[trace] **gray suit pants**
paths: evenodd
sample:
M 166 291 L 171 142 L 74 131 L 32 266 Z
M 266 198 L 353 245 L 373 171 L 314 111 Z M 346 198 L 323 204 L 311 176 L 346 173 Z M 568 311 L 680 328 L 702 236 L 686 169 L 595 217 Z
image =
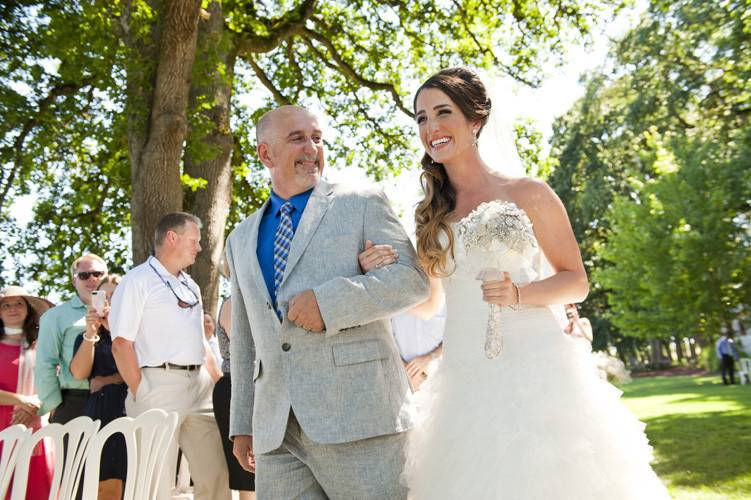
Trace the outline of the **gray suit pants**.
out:
M 257 456 L 256 492 L 259 500 L 285 500 L 354 499 L 363 500 L 374 499 L 407 500 L 407 488 L 401 482 L 401 474 L 404 469 L 406 433 L 397 433 L 341 444 L 321 444 L 311 441 L 302 430 L 294 415 L 291 411 L 284 440 L 278 449 Z

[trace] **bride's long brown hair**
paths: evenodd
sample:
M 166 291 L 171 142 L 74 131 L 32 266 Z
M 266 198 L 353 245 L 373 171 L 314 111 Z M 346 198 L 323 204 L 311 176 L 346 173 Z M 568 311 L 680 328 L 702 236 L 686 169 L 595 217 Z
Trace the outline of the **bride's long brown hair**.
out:
M 447 269 L 447 258 L 449 254 L 454 258 L 454 238 L 447 221 L 454 211 L 456 203 L 456 193 L 450 182 L 443 164 L 435 162 L 426 152 L 421 160 L 422 170 L 420 178 L 424 196 L 417 206 L 415 212 L 417 249 L 418 259 L 428 274 L 434 277 L 444 277 L 450 275 L 453 270 Z M 480 127 L 477 133 L 478 138 L 486 123 L 491 109 L 491 103 L 484 85 L 476 73 L 466 68 L 457 67 L 442 70 L 430 77 L 416 92 L 413 103 L 413 109 L 416 113 L 416 102 L 421 90 L 432 88 L 442 91 L 457 105 L 466 119 L 472 122 L 480 122 Z M 439 239 L 442 231 L 448 236 L 448 245 L 444 247 Z

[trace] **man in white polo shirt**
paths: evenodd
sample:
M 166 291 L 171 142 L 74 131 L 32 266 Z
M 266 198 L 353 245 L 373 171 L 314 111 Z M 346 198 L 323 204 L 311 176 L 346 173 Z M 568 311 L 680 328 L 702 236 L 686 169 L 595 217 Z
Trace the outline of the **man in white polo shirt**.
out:
M 203 326 L 203 312 L 199 286 L 182 270 L 193 264 L 200 249 L 200 219 L 188 213 L 171 213 L 162 218 L 155 231 L 155 255 L 125 275 L 113 296 L 109 319 L 113 344 L 112 350 L 120 373 L 129 389 L 125 410 L 129 416 L 136 416 L 152 408 L 178 412 L 179 422 L 161 473 L 158 499 L 168 499 L 174 486 L 178 444 L 190 462 L 196 500 L 231 499 L 227 472 L 219 434 L 211 409 L 211 381 L 206 371 L 200 369 L 205 357 Z

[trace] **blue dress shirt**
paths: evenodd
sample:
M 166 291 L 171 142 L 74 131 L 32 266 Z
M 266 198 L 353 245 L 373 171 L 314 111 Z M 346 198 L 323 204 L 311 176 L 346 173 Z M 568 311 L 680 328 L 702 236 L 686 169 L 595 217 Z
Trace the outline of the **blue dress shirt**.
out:
M 256 253 L 267 289 L 275 307 L 276 307 L 276 297 L 274 287 L 274 240 L 280 220 L 280 212 L 282 205 L 288 201 L 292 202 L 293 208 L 291 215 L 293 230 L 295 233 L 313 189 L 304 192 L 296 195 L 287 200 L 282 198 L 274 192 L 271 192 L 270 201 L 262 217 L 259 228 Z
M 716 342 L 716 352 L 719 359 L 724 355 L 731 356 L 738 359 L 738 354 L 733 341 L 732 341 L 725 336 L 723 336 Z

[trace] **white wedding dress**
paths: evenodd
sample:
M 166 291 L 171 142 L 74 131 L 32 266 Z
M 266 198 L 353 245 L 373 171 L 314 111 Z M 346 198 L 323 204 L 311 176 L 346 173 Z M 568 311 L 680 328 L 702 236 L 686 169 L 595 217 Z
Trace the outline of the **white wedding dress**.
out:
M 540 500 L 649 500 L 669 498 L 667 491 L 649 465 L 652 455 L 643 426 L 619 400 L 620 391 L 599 377 L 587 344 L 564 334 L 557 319 L 548 307 L 503 308 L 500 314 L 503 348 L 495 359 L 487 359 L 484 348 L 489 305 L 483 301 L 477 274 L 488 267 L 508 272 L 515 283 L 526 283 L 539 279 L 543 261 L 530 222 L 523 211 L 512 203 L 496 201 L 483 204 L 453 227 L 455 238 L 454 274 L 443 280 L 448 308 L 443 360 L 415 397 L 419 414 L 417 426 L 410 432 L 407 464 L 404 477 L 413 500 L 469 499 Z

